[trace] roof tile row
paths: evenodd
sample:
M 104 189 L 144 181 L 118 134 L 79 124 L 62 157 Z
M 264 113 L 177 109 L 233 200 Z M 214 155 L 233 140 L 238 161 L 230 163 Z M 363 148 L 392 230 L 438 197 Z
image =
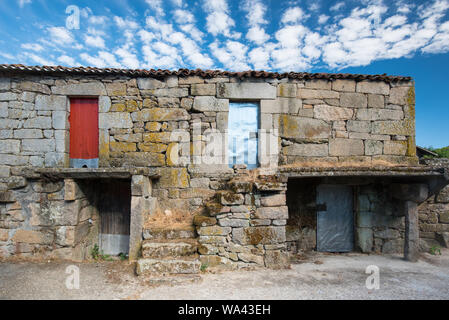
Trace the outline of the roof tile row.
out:
M 250 70 L 242 72 L 233 72 L 217 70 L 204 70 L 198 69 L 194 70 L 184 69 L 180 69 L 177 71 L 164 70 L 158 69 L 159 70 L 131 69 L 99 68 L 93 67 L 72 67 L 74 68 L 59 66 L 27 66 L 19 64 L 0 64 L 0 71 L 35 73 L 45 74 L 50 73 L 90 74 L 113 75 L 141 76 L 145 76 L 149 77 L 162 78 L 166 76 L 173 75 L 184 77 L 191 76 L 199 76 L 204 78 L 225 77 L 237 77 L 241 79 L 246 78 L 260 78 L 283 79 L 285 78 L 303 80 L 322 79 L 332 80 L 341 79 L 347 79 L 359 81 L 367 80 L 376 81 L 392 82 L 411 81 L 412 77 L 396 76 L 389 76 L 385 74 L 379 75 L 375 75 L 340 73 L 316 73 L 296 72 L 282 73 Z

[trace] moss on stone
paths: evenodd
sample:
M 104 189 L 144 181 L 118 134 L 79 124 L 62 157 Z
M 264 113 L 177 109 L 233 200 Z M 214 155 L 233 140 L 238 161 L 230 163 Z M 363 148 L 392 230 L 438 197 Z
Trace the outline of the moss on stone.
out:
M 231 181 L 228 183 L 228 187 L 235 193 L 251 193 L 253 190 L 253 182 L 249 181 L 233 180 L 235 181 Z
M 409 117 L 413 119 L 415 119 L 415 113 L 416 115 L 415 106 L 415 91 L 414 87 L 411 87 L 408 92 L 407 101 L 407 105 L 409 109 L 408 112 Z
M 223 205 L 226 204 L 242 204 L 242 198 L 243 198 L 242 194 L 233 192 L 231 191 L 224 191 L 220 193 L 220 201 Z
M 209 201 L 211 202 L 207 202 L 205 206 L 206 210 L 207 213 L 211 216 L 215 216 L 221 213 L 221 211 L 223 207 L 224 206 L 215 201 Z
M 212 226 L 217 224 L 217 219 L 213 217 L 211 217 L 200 215 L 195 215 L 193 219 L 193 224 L 196 226 L 204 227 L 207 226 Z

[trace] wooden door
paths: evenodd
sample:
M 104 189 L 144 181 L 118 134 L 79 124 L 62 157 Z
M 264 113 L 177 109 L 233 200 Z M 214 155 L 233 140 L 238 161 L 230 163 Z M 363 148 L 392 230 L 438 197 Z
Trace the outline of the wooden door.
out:
M 105 254 L 116 255 L 120 253 L 128 253 L 129 249 L 130 221 L 131 191 L 131 183 L 127 180 L 105 180 L 98 187 L 101 192 L 99 195 L 99 200 L 98 207 L 100 215 L 100 248 Z
M 76 167 L 83 167 L 85 163 L 87 167 L 92 167 L 91 163 L 98 162 L 99 148 L 98 108 L 98 98 L 70 98 L 70 115 L 69 119 L 70 125 L 70 156 L 71 162 Z

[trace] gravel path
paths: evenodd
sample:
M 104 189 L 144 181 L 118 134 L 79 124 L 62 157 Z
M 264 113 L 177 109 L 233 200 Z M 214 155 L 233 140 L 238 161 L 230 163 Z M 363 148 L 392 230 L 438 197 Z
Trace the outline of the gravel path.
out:
M 359 299 L 449 299 L 449 249 L 443 249 L 441 257 L 424 254 L 418 263 L 405 262 L 398 256 L 386 256 L 353 254 L 335 255 L 315 254 L 298 264 L 293 264 L 291 270 L 265 270 L 211 273 L 201 274 L 201 281 L 172 286 L 168 285 L 150 286 L 146 279 L 135 276 L 133 271 L 134 267 L 126 262 L 80 263 L 73 264 L 80 268 L 80 289 L 67 290 L 65 283 L 68 276 L 65 269 L 72 264 L 51 262 L 42 263 L 22 262 L 0 262 L 0 299 L 179 299 Z M 380 290 L 367 289 L 365 283 L 368 276 L 365 272 L 368 265 L 378 266 L 380 273 Z

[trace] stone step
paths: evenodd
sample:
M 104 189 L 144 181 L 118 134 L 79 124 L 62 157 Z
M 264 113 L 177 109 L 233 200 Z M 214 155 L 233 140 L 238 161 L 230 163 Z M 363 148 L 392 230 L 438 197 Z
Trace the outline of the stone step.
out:
M 189 239 L 196 238 L 196 234 L 194 226 L 174 229 L 166 228 L 145 228 L 143 232 L 143 237 L 145 240 L 162 239 L 164 240 L 169 239 Z
M 195 240 L 187 239 L 177 239 L 173 241 L 162 241 L 145 240 L 142 245 L 142 258 L 159 258 L 172 257 L 174 258 L 184 256 L 188 256 L 197 253 L 198 248 L 198 244 Z
M 195 256 L 194 258 L 172 259 L 160 259 L 142 258 L 137 261 L 136 272 L 139 275 L 148 274 L 152 275 L 163 274 L 196 274 L 200 272 L 201 262 Z

